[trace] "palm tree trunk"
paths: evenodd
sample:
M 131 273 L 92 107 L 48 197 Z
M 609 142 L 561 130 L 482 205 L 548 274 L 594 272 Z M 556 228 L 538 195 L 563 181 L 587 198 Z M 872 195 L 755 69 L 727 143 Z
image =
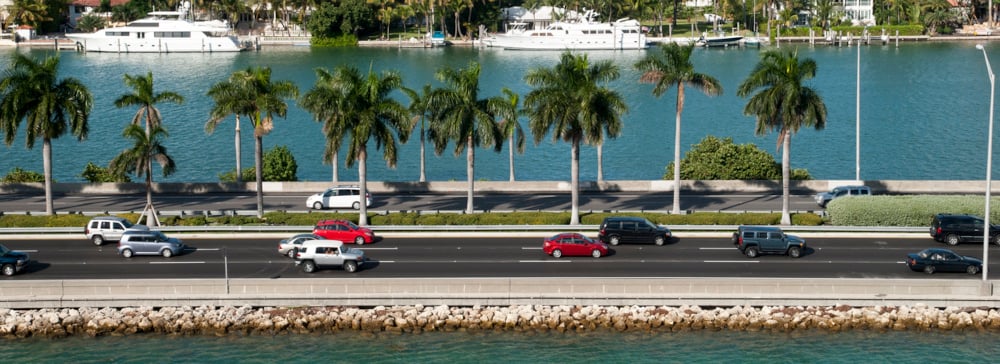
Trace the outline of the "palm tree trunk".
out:
M 467 199 L 466 213 L 471 214 L 474 210 L 474 206 L 473 202 L 474 196 L 474 148 L 473 139 L 470 135 L 466 140 L 467 156 L 467 180 L 468 184 Z
M 364 226 L 368 225 L 367 214 L 367 170 L 366 166 L 367 154 L 366 147 L 361 146 L 358 156 L 358 169 L 360 189 L 360 200 L 361 198 L 359 213 L 359 225 Z
M 680 214 L 681 210 L 680 205 L 680 191 L 681 187 L 680 176 L 681 144 L 681 114 L 683 110 L 684 96 L 684 83 L 678 83 L 677 105 L 676 106 L 677 110 L 675 118 L 675 134 L 674 157 L 674 177 L 673 205 L 672 214 Z
M 420 142 L 420 177 L 419 182 L 426 182 L 425 165 L 425 132 L 423 122 L 421 119 Z
M 47 215 L 55 215 L 52 193 L 52 166 L 51 143 L 50 138 L 43 138 L 43 165 L 45 197 L 45 206 Z
M 603 183 L 603 148 L 603 144 L 598 144 L 596 149 L 597 155 L 597 183 Z
M 152 182 L 152 162 L 151 160 L 147 162 L 146 169 L 145 188 L 146 186 L 146 198 L 147 202 L 144 211 L 149 211 L 149 214 L 146 218 L 146 224 L 153 226 L 159 226 L 159 221 L 155 211 L 153 208 L 151 188 Z
M 333 151 L 333 153 L 331 157 L 332 175 L 332 182 L 339 182 L 338 163 L 339 155 L 338 151 Z
M 515 148 L 514 144 L 513 133 L 509 139 L 509 182 L 515 182 L 514 165 L 514 148 Z
M 255 162 L 256 184 L 257 214 L 258 218 L 263 218 L 263 203 L 262 182 L 263 178 L 262 169 L 262 137 L 255 134 Z
M 579 147 L 580 141 L 575 139 L 572 143 L 571 154 L 571 218 L 570 225 L 580 225 L 579 212 Z
M 236 115 L 235 138 L 235 145 L 236 167 L 236 183 L 242 183 L 241 153 L 241 143 L 240 120 L 239 115 Z
M 790 182 L 790 145 L 791 133 L 786 131 L 783 138 L 782 167 L 782 210 L 781 225 L 790 225 L 791 223 L 789 209 L 789 200 L 790 190 L 789 186 Z

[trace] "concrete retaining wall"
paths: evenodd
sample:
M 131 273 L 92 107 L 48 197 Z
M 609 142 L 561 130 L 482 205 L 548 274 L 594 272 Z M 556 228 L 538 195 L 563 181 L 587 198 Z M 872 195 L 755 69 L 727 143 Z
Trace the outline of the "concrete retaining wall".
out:
M 814 180 L 810 181 L 792 181 L 790 189 L 796 194 L 809 194 L 828 190 L 839 185 L 863 184 L 871 187 L 875 194 L 911 194 L 936 193 L 978 194 L 985 192 L 985 181 L 906 180 L 865 181 L 835 180 Z M 779 194 L 781 190 L 781 181 L 740 181 L 734 180 L 716 181 L 682 180 L 683 191 L 703 193 L 766 193 Z M 373 193 L 464 193 L 467 188 L 467 181 L 419 182 L 376 182 L 368 181 L 368 189 Z M 569 181 L 476 181 L 475 186 L 477 192 L 511 193 L 518 192 L 570 192 Z M 581 180 L 580 189 L 584 192 L 673 192 L 673 182 L 664 180 L 642 180 L 638 181 L 608 181 L 601 183 Z M 204 193 L 249 192 L 255 191 L 255 183 L 153 183 L 154 193 L 186 193 L 191 194 Z M 145 186 L 141 183 L 54 183 L 53 187 L 54 193 L 76 194 L 86 194 L 145 193 Z M 265 193 L 313 193 L 321 191 L 333 185 L 348 184 L 353 182 L 334 183 L 330 182 L 264 182 L 262 188 Z M 0 184 L 0 193 L 44 193 L 44 186 L 40 183 Z M 993 192 L 1000 192 L 1000 183 L 992 185 Z
M 211 279 L 99 280 L 33 280 L 0 282 L 0 308 L 116 307 L 153 306 L 323 306 L 436 305 L 463 306 L 486 305 L 496 306 L 519 305 L 681 305 L 718 306 L 811 305 L 836 306 L 914 305 L 919 303 L 934 307 L 1000 307 L 1000 296 L 996 295 L 995 283 L 969 279 L 773 279 L 693 278 L 347 278 L 340 277 L 307 279 Z

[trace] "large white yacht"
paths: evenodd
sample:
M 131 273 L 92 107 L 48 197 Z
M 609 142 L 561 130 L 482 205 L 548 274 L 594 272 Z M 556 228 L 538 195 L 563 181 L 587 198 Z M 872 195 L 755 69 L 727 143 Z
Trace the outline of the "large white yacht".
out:
M 79 49 L 90 52 L 140 53 L 205 52 L 238 52 L 246 49 L 235 36 L 229 35 L 228 25 L 222 22 L 193 22 L 188 20 L 189 3 L 184 1 L 177 11 L 152 11 L 146 17 L 129 23 L 125 26 L 103 29 L 93 33 L 67 33 L 67 37 L 74 41 Z
M 554 22 L 542 29 L 528 29 L 528 23 L 520 22 L 513 22 L 509 24 L 508 31 L 502 34 L 496 34 L 484 40 L 487 46 L 507 49 L 530 50 L 607 50 L 630 49 L 648 49 L 647 39 L 638 20 L 624 18 L 610 23 L 596 22 L 592 20 L 598 14 L 592 10 L 586 10 L 585 14 L 579 19 L 572 21 L 560 21 Z

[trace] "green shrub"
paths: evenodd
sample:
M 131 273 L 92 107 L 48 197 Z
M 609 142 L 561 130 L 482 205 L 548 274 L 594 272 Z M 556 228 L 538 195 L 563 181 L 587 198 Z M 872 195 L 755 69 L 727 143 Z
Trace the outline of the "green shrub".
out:
M 333 38 L 325 37 L 319 37 L 313 36 L 310 40 L 310 45 L 314 47 L 353 47 L 358 45 L 358 38 L 352 34 L 348 34 Z
M 25 170 L 19 167 L 14 167 L 11 171 L 0 180 L 3 183 L 19 183 L 42 182 L 46 181 L 44 175 L 37 172 Z M 54 178 L 52 182 L 55 182 Z
M 108 168 L 99 166 L 89 161 L 81 174 L 82 177 L 89 182 L 94 183 L 125 183 L 132 182 L 130 177 L 126 173 L 115 174 Z
M 710 134 L 693 146 L 683 157 L 681 163 L 681 178 L 687 180 L 780 180 L 782 176 L 781 164 L 775 161 L 775 157 L 763 150 L 753 143 L 735 144 L 731 137 L 720 139 Z M 791 179 L 804 180 L 811 179 L 808 172 L 804 169 L 792 169 Z M 673 180 L 673 161 L 666 166 L 666 172 L 663 178 L 667 180 Z
M 983 215 L 985 209 L 983 196 L 967 195 L 877 195 L 835 199 L 826 206 L 832 225 L 852 226 L 928 226 L 934 214 L 945 213 Z M 991 221 L 997 221 L 1000 217 L 1000 211 L 991 210 Z M 993 206 L 998 206 L 999 200 L 995 198 L 991 200 Z

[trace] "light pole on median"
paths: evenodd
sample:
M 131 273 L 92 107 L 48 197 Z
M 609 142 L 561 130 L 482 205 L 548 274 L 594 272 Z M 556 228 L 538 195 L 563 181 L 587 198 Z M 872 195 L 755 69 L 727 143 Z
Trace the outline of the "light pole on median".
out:
M 862 38 L 858 40 L 857 47 L 856 85 L 856 176 L 855 181 L 861 181 L 860 176 L 860 60 L 861 46 L 864 33 L 862 33 Z
M 995 76 L 992 70 L 988 56 L 984 46 L 981 44 L 976 44 L 976 49 L 981 50 L 983 54 L 987 68 L 990 85 L 990 96 L 989 119 L 988 136 L 986 180 L 985 198 L 984 230 L 982 279 L 986 282 L 988 274 L 988 249 L 992 227 L 990 216 L 991 179 L 992 163 L 993 130 L 995 83 Z

